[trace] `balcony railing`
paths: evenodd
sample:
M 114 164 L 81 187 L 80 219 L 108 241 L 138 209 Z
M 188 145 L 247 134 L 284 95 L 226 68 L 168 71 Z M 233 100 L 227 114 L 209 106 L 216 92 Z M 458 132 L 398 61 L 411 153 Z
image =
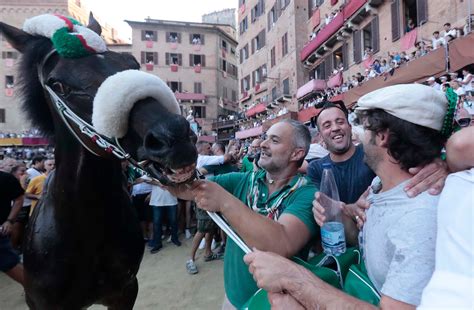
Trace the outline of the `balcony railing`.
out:
M 343 26 L 344 22 L 348 19 L 361 8 L 366 4 L 368 0 L 351 0 L 347 1 L 341 13 L 337 14 L 337 15 L 332 21 L 319 31 L 315 38 L 314 38 L 307 44 L 303 48 L 300 53 L 300 60 L 304 61 L 332 36 Z
M 218 121 L 213 123 L 212 125 L 212 129 L 215 130 L 225 128 L 234 127 L 235 125 L 235 120 L 227 120 L 223 121 Z

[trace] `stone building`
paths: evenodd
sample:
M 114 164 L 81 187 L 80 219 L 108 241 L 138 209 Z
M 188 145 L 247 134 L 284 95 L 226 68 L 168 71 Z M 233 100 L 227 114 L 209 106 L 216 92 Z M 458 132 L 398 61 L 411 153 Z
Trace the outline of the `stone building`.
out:
M 231 25 L 235 30 L 236 26 L 236 20 L 235 9 L 226 9 L 218 11 L 217 11 L 202 15 L 202 23 L 218 24 L 222 24 Z

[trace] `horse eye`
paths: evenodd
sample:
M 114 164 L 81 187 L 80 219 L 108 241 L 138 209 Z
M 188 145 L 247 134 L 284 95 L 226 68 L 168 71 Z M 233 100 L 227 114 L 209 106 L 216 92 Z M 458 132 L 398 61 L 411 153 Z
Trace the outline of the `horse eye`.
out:
M 67 96 L 71 91 L 70 87 L 69 87 L 66 85 L 64 85 L 60 82 L 54 82 L 52 85 L 52 89 L 57 93 L 64 96 Z

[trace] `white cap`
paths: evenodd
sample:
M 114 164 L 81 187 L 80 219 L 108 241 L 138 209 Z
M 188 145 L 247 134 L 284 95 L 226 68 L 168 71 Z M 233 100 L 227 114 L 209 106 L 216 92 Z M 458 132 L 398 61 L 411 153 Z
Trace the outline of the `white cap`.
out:
M 431 81 L 435 81 L 435 77 L 432 76 L 430 77 L 425 81 L 429 81 L 427 82 Z
M 369 93 L 361 97 L 358 101 L 356 111 L 376 109 L 381 109 L 390 114 L 398 118 L 408 122 L 441 131 L 448 104 L 447 98 L 443 92 L 422 84 L 399 84 L 382 88 Z

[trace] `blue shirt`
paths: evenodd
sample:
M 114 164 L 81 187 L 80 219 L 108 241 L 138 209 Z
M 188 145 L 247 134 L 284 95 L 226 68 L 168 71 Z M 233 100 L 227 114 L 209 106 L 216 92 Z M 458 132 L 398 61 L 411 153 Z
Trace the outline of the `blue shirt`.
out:
M 323 163 L 331 163 L 333 172 L 338 189 L 340 200 L 345 203 L 355 203 L 358 199 L 369 186 L 376 175 L 367 165 L 364 161 L 364 153 L 362 145 L 358 145 L 355 152 L 352 157 L 345 161 L 341 162 L 333 162 L 329 155 L 320 159 L 312 161 L 309 165 L 307 170 L 307 174 L 311 181 L 315 184 L 317 188 L 320 188 L 323 168 Z

